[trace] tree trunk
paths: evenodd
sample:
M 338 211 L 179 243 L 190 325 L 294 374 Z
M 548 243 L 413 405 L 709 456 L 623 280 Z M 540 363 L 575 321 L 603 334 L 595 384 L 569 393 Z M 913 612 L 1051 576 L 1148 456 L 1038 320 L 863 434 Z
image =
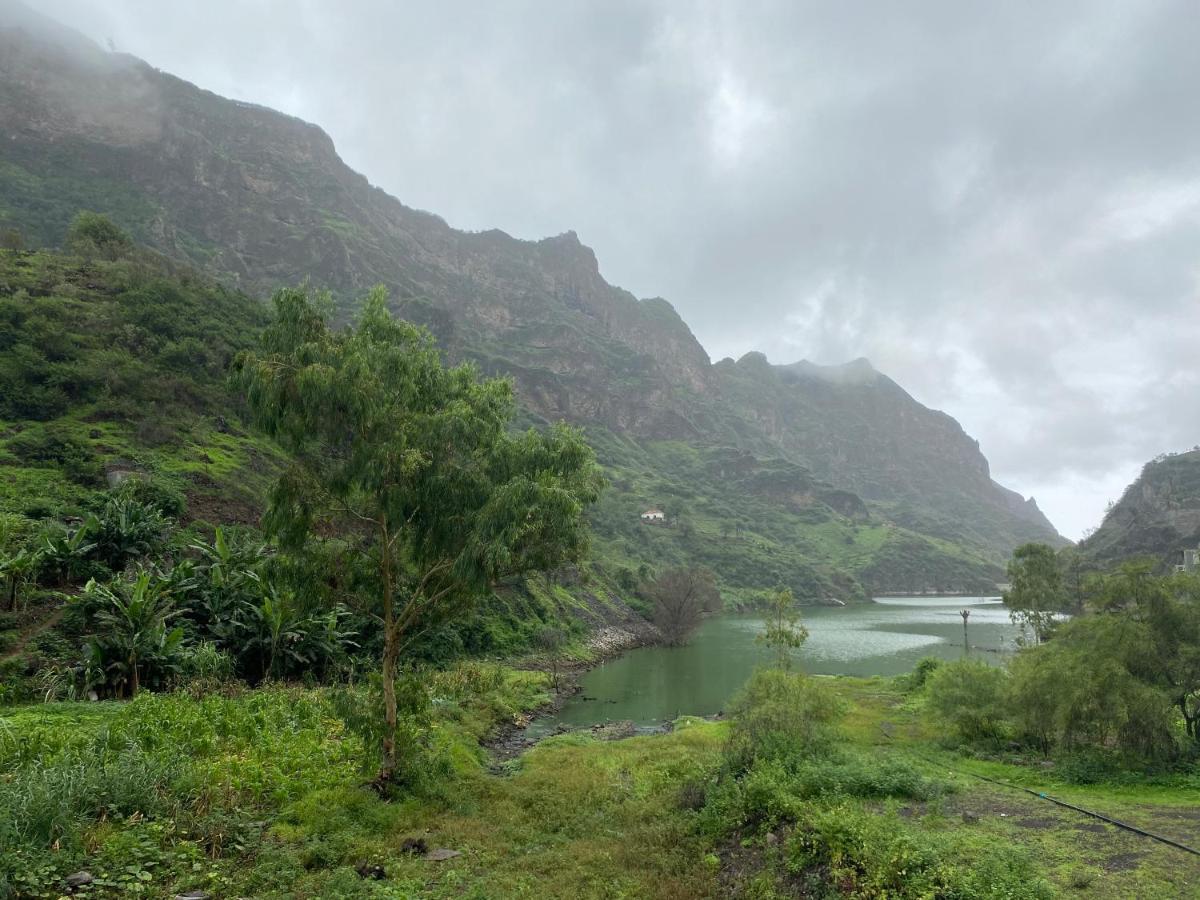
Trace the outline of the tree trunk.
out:
M 395 621 L 393 577 L 390 536 L 385 526 L 383 530 L 382 558 L 384 631 L 385 641 L 382 665 L 382 684 L 385 718 L 385 728 L 382 743 L 382 763 L 377 780 L 380 786 L 392 780 L 396 770 L 396 737 L 398 725 L 398 716 L 395 683 L 399 644 Z
M 9 610 L 16 612 L 16 605 L 17 576 L 15 574 L 11 576 L 10 581 Z

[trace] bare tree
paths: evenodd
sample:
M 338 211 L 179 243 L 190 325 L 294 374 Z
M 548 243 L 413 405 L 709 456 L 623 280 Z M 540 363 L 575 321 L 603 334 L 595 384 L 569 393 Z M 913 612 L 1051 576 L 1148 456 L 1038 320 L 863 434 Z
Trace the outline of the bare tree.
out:
M 560 661 L 566 642 L 566 635 L 562 628 L 546 624 L 537 635 L 537 644 L 547 658 L 551 668 L 552 685 L 556 693 L 560 693 L 559 669 Z
M 685 644 L 706 613 L 718 610 L 721 606 L 721 598 L 712 572 L 706 569 L 680 569 L 670 570 L 658 576 L 647 588 L 647 594 L 653 605 L 652 618 L 667 645 L 674 646 Z

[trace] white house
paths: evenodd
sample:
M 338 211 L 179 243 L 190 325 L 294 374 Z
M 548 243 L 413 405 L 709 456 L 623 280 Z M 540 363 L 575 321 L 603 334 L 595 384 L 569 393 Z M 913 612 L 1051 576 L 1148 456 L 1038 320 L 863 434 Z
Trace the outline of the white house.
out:
M 643 522 L 652 523 L 660 523 L 665 522 L 665 513 L 656 507 L 643 512 L 640 517 Z

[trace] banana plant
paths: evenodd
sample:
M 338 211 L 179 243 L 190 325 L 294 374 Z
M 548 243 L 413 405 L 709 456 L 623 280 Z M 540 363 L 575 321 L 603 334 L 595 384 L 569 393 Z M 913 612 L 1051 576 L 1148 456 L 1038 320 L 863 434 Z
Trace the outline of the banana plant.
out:
M 94 617 L 100 629 L 88 644 L 88 669 L 103 676 L 107 685 L 119 696 L 135 696 L 145 683 L 160 685 L 179 670 L 183 629 L 178 627 L 169 628 L 169 621 L 178 614 L 166 584 L 151 571 L 143 569 L 131 580 L 116 581 L 108 585 L 89 580 L 83 595 L 94 608 Z
M 41 554 L 26 547 L 0 557 L 0 578 L 8 578 L 8 610 L 16 611 L 19 597 L 19 589 L 33 581 L 42 563 Z

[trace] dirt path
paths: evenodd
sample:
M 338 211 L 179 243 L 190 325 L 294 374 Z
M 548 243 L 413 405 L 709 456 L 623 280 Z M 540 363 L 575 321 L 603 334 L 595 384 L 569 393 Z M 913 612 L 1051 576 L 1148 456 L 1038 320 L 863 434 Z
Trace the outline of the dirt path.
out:
M 6 662 L 23 654 L 29 642 L 59 622 L 65 612 L 66 605 L 62 603 L 53 607 L 43 607 L 38 610 L 40 617 L 28 623 L 17 632 L 17 640 L 12 646 L 0 654 L 0 663 Z

